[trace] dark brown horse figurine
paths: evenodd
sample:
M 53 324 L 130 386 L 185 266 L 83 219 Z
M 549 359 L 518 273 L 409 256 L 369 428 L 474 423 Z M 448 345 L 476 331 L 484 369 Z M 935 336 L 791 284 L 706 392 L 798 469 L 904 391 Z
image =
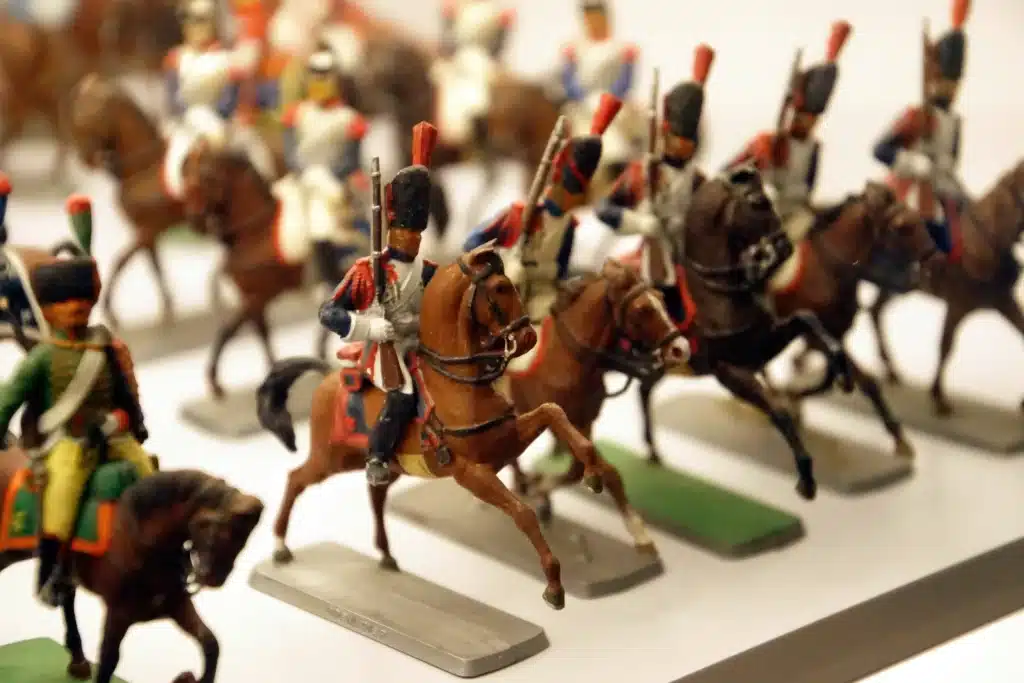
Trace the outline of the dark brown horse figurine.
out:
M 752 168 L 740 168 L 723 177 L 703 183 L 696 191 L 689 206 L 679 248 L 681 263 L 677 270 L 685 319 L 677 322 L 691 343 L 690 374 L 701 376 L 712 375 L 731 393 L 765 413 L 790 445 L 799 477 L 796 491 L 806 499 L 814 499 L 817 488 L 810 455 L 799 434 L 797 421 L 776 394 L 757 377 L 766 364 L 798 337 L 807 337 L 826 350 L 829 370 L 819 386 L 828 387 L 839 377 L 845 390 L 852 390 L 852 375 L 845 351 L 811 311 L 799 311 L 786 318 L 777 318 L 765 301 L 769 281 L 794 251 L 765 192 L 759 173 Z M 650 395 L 657 377 L 640 383 L 647 440 L 654 460 L 658 458 L 651 439 Z
M 615 394 L 622 393 L 632 382 L 684 364 L 690 358 L 689 346 L 669 316 L 660 292 L 644 282 L 636 271 L 613 260 L 607 260 L 599 275 L 587 275 L 564 286 L 548 317 L 540 323 L 539 342 L 531 353 L 515 361 L 506 374 L 509 392 L 518 411 L 523 413 L 547 402 L 559 404 L 575 427 L 588 437 L 608 394 L 603 380 L 608 370 L 622 371 L 629 379 L 626 386 Z M 578 482 L 583 476 L 582 463 L 574 460 L 568 474 L 550 483 L 552 488 Z M 516 488 L 522 494 L 528 493 L 527 481 L 516 463 L 511 463 L 516 475 Z M 533 491 L 547 501 L 547 491 Z M 542 511 L 550 513 L 550 505 L 544 505 Z
M 830 336 L 842 341 L 851 329 L 859 309 L 857 293 L 860 282 L 871 275 L 874 261 L 882 254 L 889 263 L 901 262 L 929 275 L 946 262 L 918 213 L 905 206 L 887 186 L 869 182 L 865 191 L 819 213 L 816 222 L 803 242 L 797 245 L 796 252 L 773 279 L 770 288 L 775 311 L 779 317 L 788 317 L 801 310 L 814 311 Z M 892 413 L 876 380 L 848 358 L 855 385 L 870 401 L 894 441 L 895 455 L 912 458 L 914 449 L 904 436 L 902 426 Z M 820 342 L 811 341 L 818 344 L 809 348 L 821 351 Z M 798 392 L 800 398 L 810 393 Z
M 969 202 L 951 230 L 953 247 L 949 266 L 923 284 L 922 291 L 945 301 L 946 307 L 939 347 L 939 361 L 930 390 L 936 413 L 944 416 L 952 413 L 953 407 L 944 388 L 944 377 L 958 327 L 970 313 L 980 310 L 994 310 L 1024 336 L 1024 312 L 1012 292 L 1022 270 L 1012 251 L 1024 231 L 1024 160 L 1001 176 L 993 188 L 979 200 Z M 869 309 L 883 366 L 888 380 L 894 383 L 900 381 L 892 362 L 887 339 L 881 324 L 881 315 L 896 294 L 883 290 Z
M 606 486 L 618 503 L 638 549 L 653 552 L 654 546 L 639 515 L 629 506 L 618 472 L 601 458 L 591 442 L 574 427 L 560 405 L 549 402 L 521 415 L 493 385 L 513 358 L 531 350 L 537 341 L 515 288 L 504 274 L 501 258 L 486 245 L 459 257 L 457 262 L 438 270 L 424 292 L 420 320 L 420 348 L 417 352 L 421 395 L 428 405 L 425 422 L 411 426 L 391 466 L 394 477 L 404 474 L 426 478 L 452 477 L 477 498 L 505 512 L 532 543 L 537 552 L 547 581 L 543 599 L 557 610 L 565 606 L 559 565 L 542 533 L 536 513 L 502 483 L 497 473 L 517 458 L 539 435 L 549 428 L 583 465 L 585 483 L 596 492 Z M 294 427 L 285 406 L 289 387 L 302 373 L 312 370 L 328 373 L 313 396 L 309 460 L 289 474 L 285 497 L 273 530 L 277 541 L 276 560 L 283 562 L 293 559 L 284 540 L 293 505 L 303 490 L 337 473 L 361 470 L 366 461 L 367 425 L 373 424 L 385 398 L 382 392 L 360 380 L 360 370 L 349 369 L 345 383 L 339 373 L 317 359 L 293 359 L 280 364 L 259 389 L 259 413 L 262 426 L 275 433 L 290 450 L 295 451 Z M 384 527 L 383 516 L 387 487 L 369 487 L 376 523 L 376 542 L 384 569 L 397 570 Z M 365 423 L 350 425 L 345 418 L 349 405 L 360 402 Z
M 180 199 L 174 197 L 166 181 L 167 145 L 156 123 L 145 114 L 128 94 L 112 82 L 92 73 L 83 79 L 74 89 L 71 100 L 70 131 L 73 143 L 81 159 L 88 167 L 107 171 L 118 183 L 118 201 L 134 232 L 134 242 L 114 259 L 102 302 L 104 311 L 112 325 L 117 325 L 117 318 L 112 309 L 111 302 L 117 279 L 129 261 L 138 253 L 145 252 L 155 273 L 163 305 L 165 324 L 173 321 L 173 302 L 156 249 L 158 238 L 170 228 L 185 222 L 184 206 Z
M 99 548 L 79 545 L 73 560 L 76 583 L 105 601 L 106 611 L 99 657 L 94 680 L 98 683 L 110 683 L 119 661 L 121 644 L 129 629 L 135 624 L 169 618 L 200 644 L 204 659 L 204 671 L 198 679 L 193 673 L 181 673 L 175 683 L 214 683 L 219 655 L 218 640 L 199 615 L 192 598 L 197 589 L 222 587 L 233 570 L 235 562 L 262 515 L 263 503 L 227 485 L 224 481 L 197 471 L 161 471 L 130 485 L 105 514 L 98 513 L 103 529 L 97 532 Z M 65 645 L 70 655 L 68 674 L 77 680 L 88 680 L 93 672 L 84 651 L 75 613 L 75 593 L 71 591 L 62 606 L 66 629 Z M 23 482 L 30 461 L 20 449 L 0 450 L 0 493 L 6 493 L 13 483 Z M 18 548 L 0 547 L 0 569 L 33 558 L 34 539 L 19 539 Z M 13 526 L 12 510 L 2 510 L 0 523 Z M 5 494 L 0 500 L 12 500 Z

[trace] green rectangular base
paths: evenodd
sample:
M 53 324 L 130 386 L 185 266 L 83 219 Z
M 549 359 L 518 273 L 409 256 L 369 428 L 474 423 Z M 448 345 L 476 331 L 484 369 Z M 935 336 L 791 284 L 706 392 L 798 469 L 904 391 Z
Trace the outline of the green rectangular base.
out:
M 688 542 L 727 558 L 747 557 L 766 550 L 778 548 L 804 537 L 804 530 L 801 519 L 787 512 L 725 489 L 703 479 L 667 467 L 648 464 L 646 459 L 619 445 L 605 440 L 596 443 L 602 457 L 619 471 L 631 503 L 649 523 Z M 568 455 L 558 455 L 538 462 L 537 471 L 550 474 L 567 471 Z M 612 505 L 611 497 L 587 495 L 587 499 L 607 505 Z M 573 487 L 574 492 L 589 494 L 583 487 Z
M 0 680 L 4 683 L 70 683 L 75 680 L 65 672 L 71 657 L 62 645 L 48 638 L 38 638 L 0 646 Z M 112 683 L 125 683 L 124 680 L 115 676 Z

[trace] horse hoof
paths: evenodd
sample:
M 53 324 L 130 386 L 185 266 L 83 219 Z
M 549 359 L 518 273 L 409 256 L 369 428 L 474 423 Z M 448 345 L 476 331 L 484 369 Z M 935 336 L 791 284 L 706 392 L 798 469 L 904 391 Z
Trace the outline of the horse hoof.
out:
M 888 384 L 892 385 L 897 386 L 902 384 L 902 378 L 896 373 L 892 371 L 888 371 L 885 378 Z
M 67 673 L 72 679 L 85 681 L 91 679 L 92 675 L 91 666 L 89 662 L 84 659 L 80 661 L 71 661 L 67 668 Z
M 584 482 L 586 487 L 595 494 L 599 494 L 603 492 L 603 481 L 599 475 L 588 475 Z
M 909 442 L 904 439 L 901 439 L 897 441 L 894 453 L 897 458 L 912 459 L 915 457 L 915 451 L 913 446 Z
M 662 460 L 659 454 L 653 452 L 648 456 L 647 463 L 652 466 L 662 466 Z
M 547 588 L 543 596 L 545 601 L 555 610 L 560 610 L 564 608 L 565 604 L 565 592 L 563 588 L 560 587 L 556 589 Z
M 194 674 L 190 672 L 186 672 L 181 674 L 174 679 L 172 683 L 198 683 L 198 681 Z
M 385 571 L 389 571 L 398 572 L 399 568 L 397 562 L 394 558 L 390 556 L 386 556 L 381 559 L 379 565 L 380 569 Z
M 540 522 L 545 525 L 550 525 L 553 519 L 553 507 L 550 500 L 545 500 L 538 505 L 536 513 Z
M 288 547 L 277 548 L 273 553 L 272 559 L 275 564 L 288 564 L 294 560 L 294 556 Z
M 950 416 L 953 412 L 952 406 L 946 399 L 936 399 L 934 403 L 934 411 L 937 416 L 944 417 Z
M 635 548 L 639 554 L 655 557 L 659 555 L 657 548 L 653 541 L 648 541 L 648 542 L 636 544 Z
M 813 480 L 800 479 L 795 487 L 799 495 L 806 500 L 815 500 L 817 489 L 817 483 Z

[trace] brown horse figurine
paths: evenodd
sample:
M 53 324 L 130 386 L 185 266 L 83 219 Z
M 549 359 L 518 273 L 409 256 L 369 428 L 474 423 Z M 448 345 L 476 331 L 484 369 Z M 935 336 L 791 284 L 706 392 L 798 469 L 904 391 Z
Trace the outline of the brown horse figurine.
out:
M 730 393 L 766 413 L 791 448 L 799 478 L 796 489 L 804 499 L 814 499 L 817 488 L 810 454 L 800 437 L 797 421 L 777 395 L 758 378 L 765 365 L 798 337 L 806 337 L 827 351 L 829 370 L 819 386 L 830 387 L 838 377 L 845 391 L 852 390 L 852 374 L 844 348 L 826 331 L 814 313 L 801 310 L 786 318 L 777 318 L 764 301 L 771 277 L 778 271 L 794 251 L 764 190 L 760 174 L 754 168 L 744 167 L 702 184 L 692 196 L 678 250 L 681 262 L 677 268 L 683 319 L 676 321 L 690 342 L 692 357 L 686 374 L 701 376 L 713 375 Z M 657 376 L 641 382 L 641 396 L 647 440 L 654 460 L 659 459 L 651 439 L 650 397 Z
M 522 368 L 510 367 L 506 375 L 510 394 L 518 411 L 524 412 L 548 402 L 560 405 L 574 426 L 589 438 L 606 396 L 604 376 L 609 369 L 621 372 L 628 377 L 627 385 L 613 395 L 622 394 L 633 380 L 650 377 L 685 364 L 690 354 L 688 344 L 669 316 L 660 292 L 643 281 L 636 270 L 609 258 L 599 274 L 582 276 L 562 288 L 549 316 L 540 324 L 539 341 L 533 352 L 516 361 Z M 583 474 L 580 461 L 573 461 L 569 474 L 552 483 L 551 488 L 578 482 Z M 517 492 L 528 494 L 527 481 L 517 463 L 513 461 Z M 545 516 L 551 513 L 546 490 L 537 492 L 545 501 L 541 509 Z
M 953 408 L 943 384 L 957 329 L 966 317 L 974 311 L 989 309 L 999 314 L 1022 335 L 1024 335 L 1024 312 L 1012 293 L 1022 270 L 1014 255 L 1013 248 L 1024 231 L 1024 160 L 1001 176 L 993 188 L 979 200 L 968 203 L 951 230 L 953 247 L 949 266 L 923 284 L 922 291 L 943 300 L 947 304 L 939 346 L 939 361 L 930 390 L 936 414 L 951 415 Z M 895 383 L 901 381 L 892 363 L 887 337 L 881 324 L 881 317 L 888 304 L 896 295 L 883 289 L 869 310 L 884 370 L 889 381 Z
M 256 498 L 240 492 L 220 480 L 198 471 L 168 471 L 156 473 L 128 486 L 116 503 L 101 503 L 96 542 L 75 541 L 73 565 L 76 583 L 103 600 L 106 607 L 102 641 L 94 682 L 110 683 L 118 664 L 122 641 L 132 625 L 169 618 L 201 645 L 205 668 L 200 678 L 191 673 L 180 673 L 174 683 L 214 683 L 219 655 L 218 640 L 198 614 L 192 598 L 197 589 L 222 587 L 233 570 L 235 561 L 261 517 L 264 505 Z M 75 612 L 75 592 L 70 591 L 62 606 L 66 629 L 65 646 L 71 656 L 67 674 L 76 680 L 89 680 L 93 669 L 85 655 Z M 0 451 L 0 492 L 6 493 L 13 486 L 22 492 L 30 459 L 18 448 Z M 34 557 L 34 538 L 8 538 L 2 533 L 5 545 L 0 547 L 0 569 Z M 0 517 L 5 532 L 16 525 L 17 506 L 10 502 Z M 3 495 L 0 500 L 15 501 L 13 496 Z
M 145 114 L 128 94 L 110 81 L 93 73 L 83 79 L 72 92 L 71 136 L 78 155 L 89 168 L 106 170 L 119 184 L 118 201 L 134 233 L 134 241 L 115 258 L 101 304 L 108 319 L 116 327 L 117 321 L 111 302 L 117 279 L 129 261 L 140 252 L 146 253 L 154 271 L 163 305 L 164 322 L 169 324 L 173 319 L 173 302 L 156 249 L 158 238 L 170 228 L 186 222 L 183 201 L 174 197 L 166 181 L 167 144 L 155 122 Z
M 872 272 L 874 259 L 881 253 L 890 255 L 889 259 L 910 265 L 930 275 L 946 261 L 933 240 L 919 214 L 905 206 L 887 186 L 869 182 L 863 194 L 849 197 L 837 205 L 820 212 L 806 239 L 797 245 L 796 252 L 773 279 L 770 287 L 775 311 L 779 317 L 788 317 L 801 310 L 814 311 L 828 333 L 837 340 L 843 340 L 852 328 L 859 309 L 857 294 L 859 283 Z M 855 385 L 869 400 L 894 441 L 894 453 L 901 457 L 913 457 L 913 448 L 904 436 L 902 426 L 893 414 L 874 378 L 848 359 Z M 793 396 L 801 398 L 811 393 L 799 392 Z
M 564 607 L 564 590 L 560 577 L 560 564 L 543 536 L 536 513 L 502 483 L 497 472 L 513 461 L 547 428 L 566 444 L 574 458 L 583 462 L 585 483 L 597 493 L 606 485 L 622 511 L 627 527 L 640 551 L 655 551 L 641 517 L 629 506 L 618 472 L 601 458 L 591 442 L 574 427 L 560 405 L 549 402 L 518 416 L 509 402 L 493 385 L 513 358 L 530 351 L 537 342 L 516 289 L 504 274 L 502 260 L 486 245 L 460 256 L 457 262 L 438 270 L 423 293 L 418 360 L 421 396 L 429 406 L 426 421 L 411 426 L 391 466 L 394 480 L 400 473 L 426 478 L 452 477 L 477 498 L 505 512 L 535 546 L 547 581 L 543 599 L 556 610 Z M 346 380 L 320 360 L 299 358 L 286 361 L 272 371 L 259 390 L 259 416 L 262 425 L 279 437 L 289 450 L 296 451 L 293 424 L 285 406 L 289 387 L 305 371 L 316 370 L 327 374 L 313 396 L 309 460 L 289 474 L 286 493 L 274 529 L 277 545 L 275 557 L 281 563 L 293 559 L 284 541 L 295 499 L 308 487 L 338 473 L 364 469 L 368 427 L 374 423 L 384 399 L 383 393 L 362 381 L 359 369 L 346 370 Z M 383 569 L 398 570 L 391 552 L 382 517 L 388 487 L 369 487 L 376 523 L 376 541 Z M 362 418 L 349 420 L 351 406 Z

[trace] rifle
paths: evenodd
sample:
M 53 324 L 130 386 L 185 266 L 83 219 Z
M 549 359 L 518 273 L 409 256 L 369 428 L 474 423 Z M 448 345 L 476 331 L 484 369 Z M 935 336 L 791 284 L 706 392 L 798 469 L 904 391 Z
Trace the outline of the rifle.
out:
M 387 320 L 388 316 L 388 301 L 387 276 L 382 259 L 383 252 L 382 197 L 380 164 L 379 157 L 374 157 L 371 161 L 371 178 L 372 188 L 371 249 L 370 260 L 374 285 L 374 298 L 373 307 L 381 311 Z M 377 344 L 384 390 L 389 391 L 400 388 L 403 380 L 399 358 L 393 342 L 384 342 Z
M 793 100 L 793 93 L 798 83 L 801 74 L 802 48 L 797 48 L 792 63 L 785 93 L 776 120 L 776 134 L 773 155 L 776 159 L 780 157 L 782 152 L 782 145 L 788 136 L 786 132 L 786 117 Z
M 659 218 L 659 223 L 663 236 L 668 240 L 668 236 L 665 232 L 663 217 L 659 215 L 656 205 L 659 184 L 658 171 L 660 160 L 658 153 L 658 112 L 660 81 L 660 70 L 655 66 L 653 73 L 653 78 L 648 111 L 648 147 L 645 160 L 645 180 L 648 210 L 653 215 Z M 665 272 L 663 246 L 662 241 L 655 239 L 646 239 L 649 254 L 650 270 L 650 277 L 655 282 L 664 282 L 669 274 Z

